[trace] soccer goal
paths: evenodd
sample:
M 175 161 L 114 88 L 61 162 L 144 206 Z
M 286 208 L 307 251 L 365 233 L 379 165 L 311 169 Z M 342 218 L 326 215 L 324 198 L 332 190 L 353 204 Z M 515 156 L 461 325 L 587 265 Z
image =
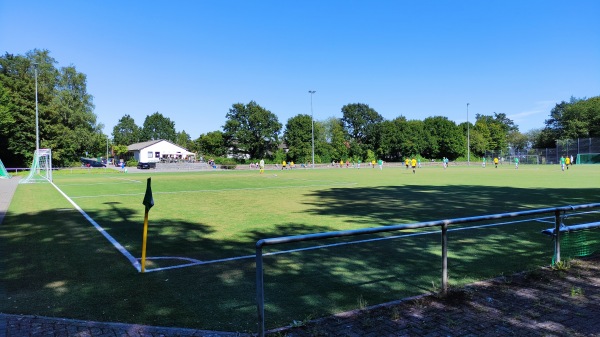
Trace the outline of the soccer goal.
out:
M 29 174 L 26 178 L 19 181 L 19 184 L 31 183 L 48 182 L 52 182 L 52 158 L 50 149 L 39 149 L 34 152 L 34 156 L 33 160 Z
M 577 155 L 576 165 L 577 164 L 600 164 L 600 153 L 581 153 Z
M 507 157 L 505 162 L 508 161 L 508 163 L 514 163 L 516 158 L 520 159 L 519 160 L 519 164 L 536 164 L 534 165 L 540 164 L 539 157 L 538 155 L 521 155 L 517 156 L 509 156 Z
M 0 159 L 0 179 L 8 179 L 12 177 L 8 174 L 8 173 L 4 165 Z

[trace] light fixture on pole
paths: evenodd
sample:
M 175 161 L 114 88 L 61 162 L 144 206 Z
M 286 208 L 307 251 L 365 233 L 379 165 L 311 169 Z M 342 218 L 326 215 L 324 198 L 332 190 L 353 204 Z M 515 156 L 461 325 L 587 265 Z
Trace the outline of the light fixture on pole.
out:
M 469 113 L 469 103 L 467 103 L 467 147 L 468 155 L 467 159 L 468 161 L 468 165 L 470 165 L 470 136 Z
M 38 108 L 38 84 L 37 75 L 38 63 L 34 62 L 33 65 L 34 65 L 35 87 L 35 107 L 36 111 L 35 112 L 36 132 L 36 151 L 39 150 L 39 129 Z
M 312 97 L 313 99 L 313 94 L 317 92 L 313 90 L 311 90 L 307 91 L 310 93 L 311 97 L 311 125 L 312 145 L 312 168 L 314 169 L 315 164 L 314 145 L 314 126 L 313 107 L 313 102 Z

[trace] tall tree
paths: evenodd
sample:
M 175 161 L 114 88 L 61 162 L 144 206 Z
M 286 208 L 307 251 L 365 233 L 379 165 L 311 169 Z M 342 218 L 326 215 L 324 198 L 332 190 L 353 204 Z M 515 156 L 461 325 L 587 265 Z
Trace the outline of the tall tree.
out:
M 142 129 L 137 125 L 134 120 L 130 115 L 126 114 L 120 119 L 113 129 L 112 135 L 114 143 L 120 145 L 130 145 L 136 143 L 141 142 Z
M 362 144 L 369 144 L 369 138 L 375 136 L 375 126 L 379 123 L 383 122 L 384 118 L 366 104 L 358 103 L 344 105 L 341 110 L 343 115 L 342 120 L 344 127 L 353 139 Z
M 202 134 L 195 142 L 199 152 L 205 156 L 210 156 L 221 157 L 227 155 L 227 147 L 225 143 L 225 139 L 224 135 L 222 131 L 216 130 L 218 131 L 209 132 L 206 134 Z
M 439 158 L 446 157 L 451 160 L 453 160 L 466 153 L 466 139 L 460 127 L 446 117 L 440 116 L 428 117 L 423 121 L 424 125 L 423 125 L 425 132 L 429 132 L 431 135 L 431 140 L 424 152 L 428 158 Z
M 257 104 L 254 100 L 245 105 L 241 103 L 233 104 L 232 107 L 226 115 L 227 120 L 223 128 L 226 138 L 226 142 L 234 151 L 236 155 L 246 155 L 253 159 L 265 158 L 276 151 L 278 144 L 278 139 L 282 126 L 279 122 L 276 115 Z
M 192 142 L 191 140 L 191 136 L 184 131 L 186 130 L 182 130 L 182 131 L 177 133 L 176 140 L 176 144 L 188 150 L 192 147 L 190 146 Z
M 316 123 L 315 132 L 319 135 L 316 139 L 316 152 L 319 154 L 320 162 L 329 162 L 333 160 L 338 160 L 348 159 L 350 155 L 350 144 L 348 135 L 340 118 L 331 117 L 322 122 Z
M 286 123 L 283 139 L 287 146 L 288 150 L 287 156 L 289 160 L 292 160 L 298 162 L 312 162 L 313 134 L 312 119 L 310 115 L 303 114 L 292 117 Z
M 29 165 L 36 145 L 36 121 L 35 96 L 36 72 L 38 87 L 38 111 L 40 147 L 53 149 L 53 165 L 62 166 L 78 161 L 78 157 L 85 154 L 85 150 L 94 154 L 100 153 L 100 145 L 96 140 L 96 134 L 101 134 L 102 125 L 97 123 L 97 118 L 93 111 L 92 96 L 87 93 L 86 76 L 76 71 L 75 67 L 71 66 L 58 69 L 54 66 L 57 62 L 50 55 L 48 50 L 33 50 L 22 56 L 6 54 L 0 58 L 0 85 L 9 98 L 0 101 L 0 111 L 9 111 L 3 115 L 3 126 L 0 126 L 0 144 L 5 145 L 0 148 L 0 156 L 6 156 L 11 165 L 20 166 Z
M 176 138 L 175 123 L 168 118 L 164 116 L 159 112 L 155 112 L 154 114 L 147 116 L 143 124 L 142 131 L 143 138 L 142 141 L 155 140 L 167 140 L 174 143 L 176 142 Z

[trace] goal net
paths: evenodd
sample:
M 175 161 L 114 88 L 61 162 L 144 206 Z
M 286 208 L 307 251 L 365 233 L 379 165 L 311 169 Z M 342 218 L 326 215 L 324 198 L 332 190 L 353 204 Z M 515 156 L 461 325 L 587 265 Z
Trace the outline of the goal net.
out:
M 19 181 L 19 184 L 31 183 L 48 182 L 52 182 L 52 158 L 50 149 L 39 149 L 34 152 L 34 156 L 32 164 L 30 170 L 29 174 L 26 178 Z
M 514 163 L 516 158 L 520 159 L 519 160 L 519 164 L 534 164 L 536 165 L 540 163 L 538 155 L 521 155 L 517 156 L 507 156 L 505 162 L 507 161 L 509 163 Z
M 12 177 L 8 174 L 8 173 L 4 165 L 0 159 L 0 179 L 8 179 Z
M 577 155 L 576 165 L 577 164 L 600 164 L 600 153 L 581 153 Z

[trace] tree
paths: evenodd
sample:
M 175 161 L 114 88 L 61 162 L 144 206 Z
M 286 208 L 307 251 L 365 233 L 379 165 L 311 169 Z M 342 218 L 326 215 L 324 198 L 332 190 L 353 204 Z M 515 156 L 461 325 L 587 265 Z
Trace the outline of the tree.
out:
M 427 158 L 439 158 L 446 157 L 451 160 L 453 160 L 466 153 L 466 138 L 460 127 L 446 117 L 440 116 L 429 117 L 424 120 L 424 131 L 429 132 L 431 136 L 430 141 L 424 152 Z
M 283 137 L 283 140 L 287 146 L 288 150 L 287 156 L 289 160 L 300 162 L 312 162 L 313 131 L 312 122 L 312 118 L 310 115 L 302 114 L 291 118 L 287 121 Z
M 343 115 L 342 120 L 344 127 L 354 140 L 361 144 L 369 144 L 373 145 L 373 142 L 369 142 L 370 138 L 376 137 L 376 125 L 384 121 L 383 117 L 373 109 L 366 104 L 359 103 L 358 103 L 344 105 L 341 110 Z
M 195 142 L 199 152 L 206 156 L 224 157 L 227 153 L 227 147 L 225 143 L 225 139 L 224 135 L 222 131 L 213 131 L 206 134 L 202 134 Z
M 4 88 L 0 92 L 0 111 L 2 120 L 0 127 L 0 156 L 10 158 L 6 164 L 18 166 L 30 165 L 36 143 L 35 74 L 37 68 L 39 137 L 41 148 L 51 148 L 53 152 L 53 166 L 65 166 L 77 161 L 87 151 L 94 154 L 99 153 L 101 148 L 98 139 L 101 132 L 102 125 L 97 124 L 97 118 L 93 111 L 92 96 L 87 93 L 86 76 L 76 71 L 74 66 L 55 68 L 56 63 L 47 50 L 33 50 L 22 56 L 6 54 L 0 58 L 0 87 Z
M 523 134 L 518 131 L 513 131 L 508 133 L 508 142 L 514 151 L 519 152 L 520 152 L 527 149 L 529 145 L 528 137 L 524 134 Z
M 130 115 L 126 114 L 120 119 L 118 123 L 114 126 L 112 134 L 113 140 L 115 144 L 124 145 L 130 145 L 136 143 L 141 142 L 142 129 L 138 126 L 136 124 L 134 120 Z
M 191 140 L 191 136 L 184 131 L 186 130 L 182 130 L 182 131 L 177 133 L 176 138 L 176 144 L 188 150 L 192 147 L 190 146 L 192 142 Z
M 167 140 L 174 143 L 176 142 L 176 138 L 175 123 L 168 118 L 164 116 L 158 112 L 155 112 L 154 114 L 147 116 L 143 124 L 142 131 L 142 141 L 155 140 Z
M 276 115 L 262 107 L 252 100 L 246 105 L 241 103 L 233 104 L 232 107 L 226 115 L 227 120 L 223 128 L 227 145 L 231 147 L 236 155 L 246 155 L 250 158 L 255 159 L 264 158 L 274 153 L 278 145 L 278 139 L 282 126 L 279 122 Z
M 315 139 L 317 152 L 322 160 L 318 162 L 329 162 L 333 160 L 340 160 L 347 159 L 350 155 L 350 144 L 348 135 L 340 118 L 330 117 L 321 123 L 319 122 L 315 132 L 319 135 Z
M 407 120 L 403 117 L 399 117 L 391 121 L 385 121 L 381 122 L 381 133 L 380 142 L 377 151 L 377 155 L 384 160 L 389 161 L 397 161 L 402 160 L 403 157 L 407 155 L 404 150 L 403 146 L 407 139 L 405 138 L 407 129 Z

